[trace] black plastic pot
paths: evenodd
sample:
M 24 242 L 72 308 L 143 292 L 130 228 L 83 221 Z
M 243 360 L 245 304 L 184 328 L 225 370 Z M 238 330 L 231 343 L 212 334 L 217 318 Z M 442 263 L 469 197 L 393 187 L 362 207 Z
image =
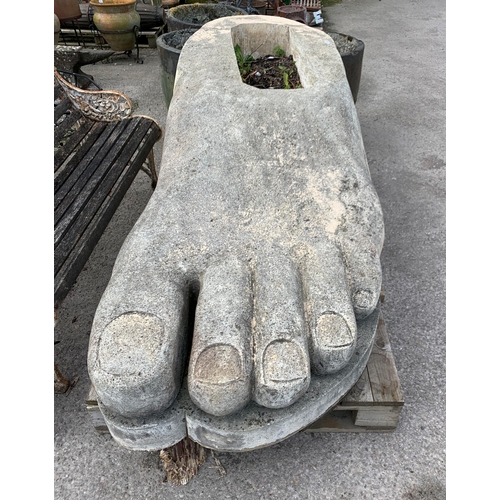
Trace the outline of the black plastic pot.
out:
M 346 38 L 347 41 L 351 42 L 355 42 L 356 46 L 350 53 L 343 53 L 339 50 L 344 66 L 348 82 L 350 87 L 354 102 L 356 102 L 358 94 L 361 77 L 362 64 L 365 46 L 364 42 L 351 36 L 340 33 L 334 33 Z
M 212 4 L 204 4 L 197 3 L 193 4 L 183 4 L 166 10 L 166 21 L 168 32 L 191 28 L 200 28 L 207 22 L 219 18 L 236 15 L 247 15 L 246 11 L 231 5 L 214 3 Z
M 160 73 L 161 85 L 165 103 L 168 109 L 172 98 L 177 65 L 182 47 L 187 39 L 196 32 L 198 28 L 189 28 L 186 29 L 169 32 L 158 37 L 156 43 L 160 61 Z

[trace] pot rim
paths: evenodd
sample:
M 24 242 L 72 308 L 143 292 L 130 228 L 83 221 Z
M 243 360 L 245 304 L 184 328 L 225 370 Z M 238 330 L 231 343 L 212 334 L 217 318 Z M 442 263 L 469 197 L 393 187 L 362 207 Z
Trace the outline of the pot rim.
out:
M 110 7 L 123 6 L 131 4 L 136 4 L 136 0 L 100 0 L 102 1 L 96 0 L 90 0 L 90 4 L 95 7 Z

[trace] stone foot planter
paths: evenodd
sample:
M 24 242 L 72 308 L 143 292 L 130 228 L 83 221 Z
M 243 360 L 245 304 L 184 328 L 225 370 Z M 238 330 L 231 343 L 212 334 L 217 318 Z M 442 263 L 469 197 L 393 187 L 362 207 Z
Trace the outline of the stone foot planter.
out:
M 274 16 L 233 16 L 213 21 L 196 31 L 184 45 L 178 62 L 175 86 L 166 121 L 163 158 L 156 191 L 120 250 L 108 285 L 96 311 L 89 343 L 88 366 L 99 407 L 114 440 L 132 450 L 159 450 L 173 445 L 187 436 L 207 448 L 229 451 L 245 451 L 274 444 L 309 426 L 339 401 L 358 380 L 368 361 L 376 331 L 381 280 L 380 256 L 384 235 L 382 211 L 370 177 L 356 110 L 340 56 L 331 37 L 297 22 Z M 295 60 L 302 89 L 258 89 L 242 82 L 235 54 L 234 45 L 257 58 L 270 53 L 278 45 Z

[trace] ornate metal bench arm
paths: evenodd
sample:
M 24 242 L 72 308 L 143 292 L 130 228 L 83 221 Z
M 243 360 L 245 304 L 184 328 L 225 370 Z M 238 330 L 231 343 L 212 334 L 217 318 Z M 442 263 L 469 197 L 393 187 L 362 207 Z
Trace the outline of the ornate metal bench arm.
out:
M 79 109 L 83 115 L 95 121 L 103 121 L 108 122 L 120 120 L 129 116 L 132 114 L 132 102 L 127 96 L 117 91 L 107 91 L 103 90 L 91 91 L 81 89 L 71 84 L 61 76 L 62 75 L 54 68 L 54 77 L 56 82 L 63 88 L 75 107 Z

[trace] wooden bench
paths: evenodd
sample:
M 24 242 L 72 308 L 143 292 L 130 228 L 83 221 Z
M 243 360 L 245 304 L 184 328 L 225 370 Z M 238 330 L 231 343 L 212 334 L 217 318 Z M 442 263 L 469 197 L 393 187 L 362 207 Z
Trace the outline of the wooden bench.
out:
M 55 308 L 62 302 L 73 285 L 139 170 L 145 171 L 151 178 L 153 189 L 156 185 L 157 179 L 152 146 L 162 137 L 162 129 L 155 120 L 149 117 L 132 114 L 132 103 L 128 97 L 118 91 L 83 90 L 71 84 L 55 69 L 54 94 L 54 296 Z M 69 381 L 63 377 L 55 364 L 55 391 L 64 392 L 69 388 Z

